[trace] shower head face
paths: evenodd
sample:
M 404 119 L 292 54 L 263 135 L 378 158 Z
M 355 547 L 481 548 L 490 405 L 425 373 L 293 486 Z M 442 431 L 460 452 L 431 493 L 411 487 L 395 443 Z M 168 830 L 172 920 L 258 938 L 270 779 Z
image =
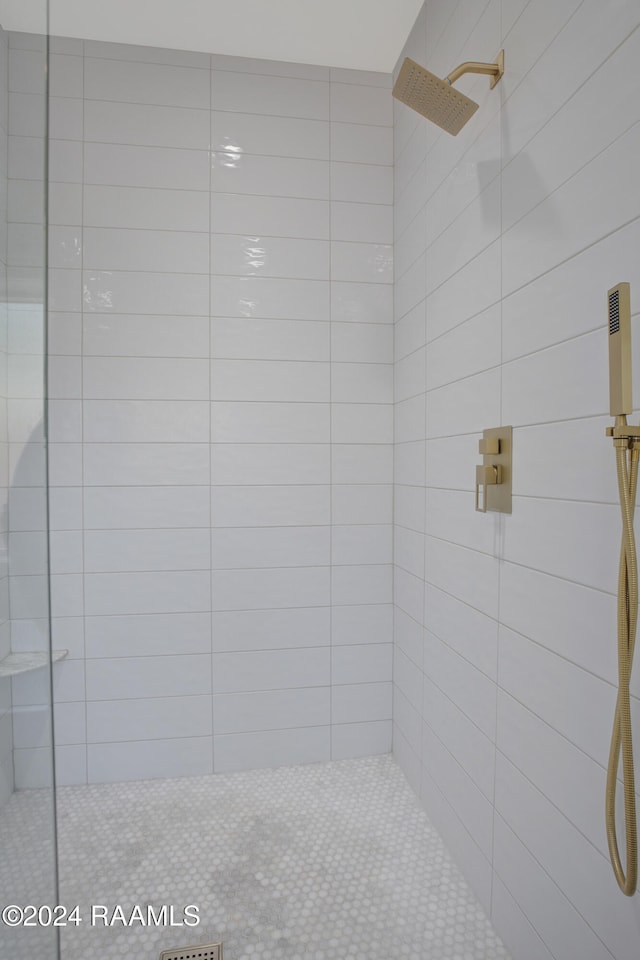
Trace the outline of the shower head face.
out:
M 410 59 L 406 57 L 392 92 L 394 97 L 443 129 L 452 135 L 457 135 L 478 108 L 478 104 L 455 89 L 448 82 L 437 77 Z

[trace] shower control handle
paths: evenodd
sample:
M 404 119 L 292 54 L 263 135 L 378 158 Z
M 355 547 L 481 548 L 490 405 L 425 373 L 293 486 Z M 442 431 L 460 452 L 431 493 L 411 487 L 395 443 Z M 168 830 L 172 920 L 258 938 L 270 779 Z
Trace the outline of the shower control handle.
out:
M 487 494 L 486 487 L 490 485 L 496 485 L 502 483 L 502 467 L 499 465 L 483 465 L 476 465 L 475 504 L 476 511 L 485 513 L 487 509 Z M 481 487 L 483 492 L 482 499 L 482 506 L 479 505 L 480 501 L 480 491 Z
M 484 430 L 477 446 L 484 462 L 476 466 L 475 489 L 475 510 L 481 513 L 492 512 L 512 513 L 512 426 L 503 426 Z
M 487 438 L 483 437 L 479 442 L 479 453 L 483 455 L 495 455 L 500 453 L 500 439 L 496 437 Z

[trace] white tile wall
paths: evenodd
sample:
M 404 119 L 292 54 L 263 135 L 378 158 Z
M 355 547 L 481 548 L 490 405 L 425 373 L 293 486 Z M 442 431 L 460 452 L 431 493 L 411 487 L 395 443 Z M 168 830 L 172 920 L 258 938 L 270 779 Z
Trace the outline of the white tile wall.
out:
M 465 59 L 491 59 L 504 46 L 507 68 L 500 86 L 491 92 L 485 80 L 460 81 L 460 87 L 480 102 L 480 109 L 455 140 L 395 103 L 395 439 L 394 752 L 516 960 L 587 957 L 624 959 L 637 953 L 638 896 L 627 902 L 619 893 L 609 865 L 603 812 L 605 773 L 615 698 L 615 597 L 619 531 L 613 454 L 604 434 L 608 411 L 605 291 L 621 279 L 640 284 L 637 258 L 638 196 L 629 179 L 639 154 L 638 4 L 619 1 L 606 11 L 596 1 L 494 0 L 478 5 L 440 1 L 424 5 L 404 52 L 440 76 Z M 473 486 L 479 431 L 502 423 L 514 425 L 514 503 L 511 517 L 474 514 Z M 640 715 L 638 673 L 632 689 L 634 709 Z
M 58 691 L 63 709 L 59 779 L 68 783 L 189 774 L 389 751 L 391 729 L 391 649 L 393 296 L 392 291 L 393 118 L 388 76 L 255 61 L 81 41 L 56 53 L 52 67 L 50 408 L 55 641 L 71 650 Z M 40 219 L 33 197 L 41 147 L 31 134 L 43 108 L 42 91 L 29 88 L 32 51 L 20 44 L 12 51 L 16 125 L 10 146 L 13 261 L 19 271 L 31 269 Z M 13 497 L 14 605 L 24 611 L 44 582 L 40 533 L 44 503 L 27 486 Z M 22 385 L 10 413 L 16 447 L 37 421 L 34 393 L 39 371 L 17 325 L 14 379 Z

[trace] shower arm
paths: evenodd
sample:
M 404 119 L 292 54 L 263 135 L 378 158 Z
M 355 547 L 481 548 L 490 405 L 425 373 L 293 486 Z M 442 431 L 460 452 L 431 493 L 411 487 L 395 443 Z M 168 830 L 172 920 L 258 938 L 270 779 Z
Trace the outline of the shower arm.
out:
M 444 80 L 451 85 L 457 81 L 460 77 L 468 73 L 482 74 L 491 76 L 490 88 L 493 88 L 501 78 L 504 72 L 504 51 L 501 51 L 496 61 L 492 63 L 477 62 L 469 61 L 463 63 L 453 70 Z

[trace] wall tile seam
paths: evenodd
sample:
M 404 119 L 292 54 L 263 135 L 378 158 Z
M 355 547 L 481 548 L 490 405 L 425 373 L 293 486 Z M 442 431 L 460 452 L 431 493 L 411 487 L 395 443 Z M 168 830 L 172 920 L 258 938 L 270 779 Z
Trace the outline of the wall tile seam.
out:
M 594 240 L 578 250 L 556 263 L 551 267 L 543 271 L 519 286 L 503 294 L 503 302 L 508 300 L 515 295 L 520 293 L 528 287 L 566 265 L 592 248 L 616 235 L 618 233 L 625 230 L 640 220 L 640 215 L 630 218 L 611 230 L 599 236 Z
M 476 370 L 472 373 L 466 374 L 453 380 L 447 381 L 436 386 L 428 388 L 424 392 L 426 396 L 436 393 L 436 392 L 467 381 L 492 371 L 501 370 L 503 363 L 497 362 Z M 420 393 L 414 396 L 421 396 L 424 394 Z
M 458 813 L 449 801 L 447 796 L 443 791 L 439 784 L 434 778 L 431 771 L 423 764 L 420 758 L 420 765 L 423 773 L 426 773 L 433 785 L 438 791 L 442 799 L 464 833 L 475 849 L 477 854 L 481 855 L 486 865 L 492 869 L 492 865 L 491 861 L 483 851 Z M 422 789 L 420 799 L 425 803 L 424 792 Z M 442 837 L 446 845 L 446 834 Z M 463 872 L 461 866 L 458 868 Z M 454 861 L 459 864 L 459 860 Z
M 472 554 L 494 560 L 496 564 L 506 559 L 497 555 L 495 548 L 489 549 L 484 549 L 462 542 L 442 536 L 438 536 L 430 532 L 425 529 L 424 534 L 431 541 L 439 544 L 442 543 L 467 551 Z M 527 566 L 524 563 L 520 566 Z M 527 569 L 536 569 L 531 567 Z
M 581 673 L 595 679 L 604 684 L 613 691 L 617 691 L 617 682 L 604 676 L 550 647 L 538 640 L 523 633 L 506 622 L 499 620 L 499 626 L 503 627 L 545 653 L 557 658 Z M 498 686 L 516 701 L 521 702 L 505 687 L 500 683 L 498 673 Z M 631 699 L 640 701 L 640 693 L 630 692 Z M 542 717 L 538 717 L 548 726 L 554 726 Z M 538 716 L 530 707 L 522 703 L 530 712 Z M 584 752 L 577 744 L 573 745 Z M 570 743 L 569 737 L 564 736 Z
M 227 697 L 246 697 L 259 694 L 275 694 L 306 691 L 330 691 L 334 689 L 361 687 L 378 687 L 382 684 L 390 686 L 390 681 L 380 680 L 342 683 L 333 685 L 329 682 L 314 684 L 304 684 L 296 686 L 247 688 L 243 687 L 228 689 L 215 689 L 195 694 L 181 693 L 177 694 L 155 693 L 149 696 L 140 695 L 116 698 L 100 696 L 92 696 L 86 702 L 90 704 L 98 704 L 102 703 L 115 704 L 125 703 L 152 704 L 156 701 L 181 701 L 187 699 L 205 699 Z M 56 706 L 72 703 L 84 703 L 84 700 L 59 700 Z M 147 737 L 143 739 L 164 739 Z M 317 649 L 330 649 L 326 647 Z
M 619 501 L 612 499 L 601 499 L 597 500 L 588 498 L 560 496 L 553 496 L 537 494 L 513 493 L 513 500 L 546 502 L 587 505 L 619 507 Z M 565 421 L 559 421 L 564 423 Z
M 563 338 L 546 345 L 530 351 L 510 357 L 503 361 L 503 365 L 507 366 L 523 360 L 579 340 L 584 337 L 594 334 L 601 334 L 606 324 L 601 320 L 598 325 L 569 337 Z M 582 420 L 608 417 L 608 413 L 604 412 L 599 414 L 590 414 L 583 417 L 574 417 L 566 418 L 567 421 L 578 420 Z M 631 313 L 631 320 L 637 320 L 640 316 L 640 311 Z M 530 424 L 522 424 L 522 428 L 526 428 Z M 551 421 L 549 422 L 565 422 L 564 421 Z
M 432 735 L 446 752 L 454 763 L 457 771 L 464 773 L 464 780 L 472 784 L 491 808 L 491 816 L 493 816 L 494 799 L 493 796 L 488 795 L 479 783 L 467 770 L 454 753 L 449 746 L 432 726 L 426 718 L 422 717 L 422 722 L 430 731 Z M 483 735 L 491 749 L 495 747 L 495 742 L 484 734 Z M 430 774 L 437 784 L 438 780 L 434 775 L 431 769 Z M 485 853 L 485 859 L 490 859 L 488 858 Z
M 450 694 L 450 693 L 443 689 L 433 677 L 425 674 L 422 681 L 427 681 L 433 685 L 438 691 L 475 729 L 486 743 L 494 748 L 497 741 L 488 734 L 478 724 Z M 428 724 L 438 738 L 446 746 L 443 740 L 436 732 L 423 715 L 424 722 Z M 485 793 L 488 799 L 490 799 Z
M 421 257 L 424 257 L 427 248 L 425 243 L 425 246 L 420 248 L 411 261 L 396 277 L 396 281 L 399 282 L 405 279 L 412 269 L 415 268 Z M 394 242 L 394 247 L 398 246 L 399 241 L 396 239 Z
M 511 765 L 536 793 L 543 797 L 546 802 L 574 829 L 606 865 L 610 870 L 610 863 L 608 855 L 598 848 L 584 833 L 563 811 L 554 801 L 550 798 L 506 755 L 496 746 L 496 754 L 498 754 Z M 499 805 L 494 805 L 495 816 L 500 817 L 527 850 L 529 854 L 555 885 L 559 886 L 542 862 L 537 857 L 524 840 L 520 836 Z M 596 937 L 600 938 L 575 903 L 568 896 L 564 890 L 564 895 L 580 915 L 585 924 L 590 928 Z
M 503 169 L 504 171 L 514 161 L 545 128 L 579 93 L 585 85 L 591 81 L 597 74 L 624 46 L 640 28 L 640 24 L 633 28 L 629 32 L 594 68 L 557 108 L 520 148 L 516 154 L 512 156 Z M 501 107 L 504 109 L 521 85 L 536 67 L 539 61 L 549 49 L 561 36 L 568 23 L 579 13 L 582 3 L 579 3 L 575 10 L 546 47 L 532 66 L 520 79 L 511 91 Z M 621 134 L 610 141 L 609 146 L 619 138 Z M 601 153 L 609 147 L 604 147 Z
M 220 733 L 189 734 L 176 737 L 146 737 L 114 740 L 88 739 L 86 742 L 89 747 L 99 747 L 109 745 L 138 744 L 149 743 L 172 742 L 188 740 L 217 739 L 222 738 L 252 736 L 267 734 L 275 734 L 280 732 L 299 731 L 322 729 L 329 730 L 334 727 L 350 727 L 361 726 L 372 723 L 390 723 L 390 717 L 385 717 L 372 720 L 341 720 L 336 723 L 325 722 L 320 723 L 279 727 L 266 727 L 254 729 L 231 730 Z M 60 746 L 83 746 L 86 741 L 66 741 L 62 744 L 56 744 L 56 749 Z M 17 747 L 13 749 L 26 751 L 40 748 L 34 747 Z M 219 772 L 214 769 L 213 773 Z
M 282 280 L 288 280 L 329 285 L 331 281 L 325 277 L 321 278 L 300 276 L 274 275 L 263 276 L 242 274 L 220 273 L 210 274 L 204 271 L 192 271 L 142 270 L 138 269 L 124 270 L 120 268 L 114 269 L 106 267 L 88 267 L 81 269 L 77 267 L 54 267 L 50 269 L 66 273 L 82 272 L 83 274 L 102 273 L 121 275 L 137 275 L 142 274 L 156 276 L 203 277 L 220 277 L 245 280 L 249 279 Z M 393 280 L 376 280 L 374 281 L 337 281 L 348 283 L 366 283 L 381 287 L 393 286 Z M 102 314 L 115 315 L 111 310 L 89 310 L 91 315 Z M 185 316 L 204 317 L 208 315 L 203 314 L 185 314 Z M 13 264 L 9 266 L 31 266 L 28 264 Z M 389 244 L 373 244 L 370 246 L 389 246 Z M 359 245 L 357 241 L 354 245 Z M 137 314 L 143 316 L 146 314 Z
M 396 651 L 400 653 L 417 669 L 419 673 L 423 673 L 423 666 L 413 658 L 408 650 L 404 648 L 402 642 L 398 641 L 390 645 L 393 647 L 395 656 Z M 401 689 L 399 681 L 394 680 L 393 683 Z
M 610 952 L 605 943 L 576 906 L 562 889 L 553 877 L 536 857 L 504 817 L 496 810 L 494 816 L 502 822 L 524 847 L 548 880 L 553 886 L 564 902 L 572 908 L 594 937 L 603 947 L 607 958 L 615 959 L 614 955 Z M 504 886 L 521 912 L 526 923 L 533 933 L 540 941 L 546 949 L 550 957 L 556 957 L 541 933 L 525 913 L 525 908 L 516 895 L 517 891 L 502 878 L 499 870 L 492 864 L 492 883 L 494 877 Z
M 262 118 L 273 118 L 298 121 L 304 121 L 327 125 L 333 124 L 389 130 L 393 130 L 393 123 L 369 121 L 365 122 L 347 118 L 333 119 L 329 116 L 313 113 L 292 113 L 262 112 L 255 114 L 246 109 L 225 108 L 220 106 L 206 107 L 195 106 L 188 104 L 170 104 L 157 100 L 141 100 L 119 99 L 111 97 L 87 96 L 79 96 L 52 94 L 56 100 L 69 100 L 82 101 L 86 103 L 104 103 L 121 104 L 125 106 L 158 107 L 173 110 L 187 110 L 194 113 L 211 114 L 225 114 L 245 116 L 258 116 Z M 10 89 L 9 93 L 25 95 L 43 98 L 43 94 L 20 90 Z M 344 84 L 344 86 L 370 90 L 375 88 L 353 84 Z M 298 84 L 306 81 L 291 80 L 291 84 Z
M 87 144 L 117 147 L 126 147 L 140 149 L 175 151 L 191 154 L 206 154 L 213 157 L 219 154 L 226 156 L 226 150 L 218 148 L 176 146 L 165 143 L 153 143 L 137 141 L 86 139 L 59 136 L 51 138 L 54 143 L 64 143 Z M 268 151 L 243 151 L 243 157 L 256 159 L 289 160 L 313 164 L 348 165 L 354 167 L 372 167 L 390 170 L 391 164 L 369 159 L 365 161 L 330 159 L 325 156 L 296 155 L 288 153 L 275 154 Z M 155 186 L 149 187 L 137 184 L 111 184 L 99 182 L 87 181 L 88 186 L 129 186 L 136 189 L 173 190 L 185 189 L 191 192 L 207 193 L 207 190 L 193 186 L 183 188 Z M 350 199 L 348 200 L 339 199 L 333 202 L 359 203 L 382 206 L 392 206 L 393 202 Z M 212 194 L 249 196 L 246 192 L 220 191 L 213 189 Z M 294 199 L 318 200 L 329 199 L 305 195 Z M 38 140 L 42 138 L 30 135 L 19 135 L 22 140 Z M 278 193 L 255 194 L 255 196 L 278 197 Z M 51 181 L 55 183 L 74 181 Z
M 418 308 L 427 302 L 429 296 L 425 295 L 403 313 L 396 316 L 393 322 L 394 326 L 407 318 Z M 393 283 L 394 289 L 394 294 L 400 282 L 401 281 L 397 280 Z
M 535 349 L 504 360 L 503 365 L 509 367 L 518 362 L 549 353 L 568 344 L 584 341 L 587 337 L 602 336 L 606 326 L 606 320 L 600 316 L 597 325 L 570 336 L 558 340 Z M 608 417 L 604 409 L 601 414 L 592 414 L 581 417 L 566 418 L 567 420 L 580 419 L 589 419 L 597 417 Z M 630 315 L 632 319 L 640 317 L 640 309 Z M 602 309 L 600 313 L 604 314 L 606 304 L 603 296 Z
M 214 648 L 211 654 L 204 648 L 198 652 L 186 653 L 161 653 L 147 654 L 135 653 L 128 655 L 112 655 L 106 654 L 83 656 L 69 656 L 65 662 L 72 662 L 83 660 L 90 662 L 102 661 L 151 659 L 155 660 L 171 657 L 196 657 L 209 656 L 218 657 L 231 655 L 285 653 L 296 653 L 309 650 L 331 650 L 336 649 L 344 651 L 353 647 L 357 648 L 374 646 L 381 647 L 393 647 L 392 641 L 373 641 L 365 640 L 356 643 L 352 642 L 331 644 L 328 640 L 324 643 L 312 646 L 246 647 Z M 326 610 L 326 607 L 310 606 L 296 609 L 309 610 Z M 391 605 L 387 603 L 380 604 L 365 604 L 365 606 L 378 606 L 385 607 Z M 109 618 L 109 615 L 98 616 L 91 618 L 100 620 Z M 390 681 L 360 681 L 366 684 Z M 124 615 L 127 616 L 149 616 L 145 614 Z M 213 611 L 214 618 L 221 611 Z M 208 611 L 201 611 L 205 616 Z M 136 697 L 124 699 L 140 699 Z M 111 616 L 116 617 L 121 616 L 116 614 Z
M 534 783 L 526 772 L 513 757 L 502 750 L 500 745 L 501 739 L 500 730 L 502 725 L 498 722 L 497 727 L 498 735 L 494 744 L 497 752 L 506 760 L 559 812 L 583 837 L 603 858 L 609 864 L 609 858 L 604 846 L 601 850 L 595 842 L 588 837 L 581 828 L 539 785 Z M 559 738 L 569 745 L 574 750 L 600 768 L 604 778 L 606 774 L 606 766 L 584 750 L 563 733 L 543 718 L 528 706 L 504 689 L 500 687 L 500 692 L 508 696 L 517 703 L 531 715 L 541 722 Z M 622 789 L 622 780 L 619 774 L 617 781 L 618 787 Z M 636 794 L 640 797 L 640 791 L 636 788 Z M 500 812 L 496 808 L 496 813 Z
M 440 636 L 430 627 L 424 627 L 425 632 L 438 641 L 446 650 L 448 654 L 453 655 L 454 661 L 460 661 L 465 664 L 465 668 L 470 668 L 482 678 L 496 688 L 500 687 L 497 677 L 490 674 L 481 668 L 474 662 L 467 657 L 455 646 L 451 644 L 449 640 Z M 462 705 L 455 700 L 450 695 L 441 685 L 432 674 L 428 674 L 424 671 L 424 678 L 429 680 L 445 696 L 453 702 L 474 726 L 490 740 L 492 739 L 488 735 L 465 709 Z
M 429 337 L 428 331 L 424 346 L 428 347 L 444 339 L 455 332 L 459 332 L 464 325 L 474 320 L 476 320 L 484 314 L 495 308 L 502 307 L 503 301 L 502 297 L 485 304 L 481 309 L 459 321 L 434 336 Z M 424 299 L 428 301 L 431 295 Z
M 392 720 L 394 731 L 394 736 L 396 730 L 401 735 L 405 748 L 409 750 L 417 764 L 422 769 L 422 763 L 421 758 L 414 749 L 404 731 L 399 724 L 396 718 Z M 397 687 L 394 683 L 394 700 L 397 689 Z
M 551 573 L 547 570 L 540 568 L 531 566 L 509 558 L 499 557 L 501 563 L 508 563 L 514 566 L 533 571 L 561 582 L 563 582 L 602 594 L 609 597 L 615 597 L 616 595 L 613 591 L 609 591 L 603 588 L 594 586 L 593 584 L 589 584 L 555 573 Z M 574 502 L 580 503 L 579 500 Z
M 630 133 L 636 127 L 640 128 L 640 120 L 636 120 L 610 141 L 587 162 L 575 170 L 572 174 L 559 184 L 550 192 L 509 225 L 504 233 L 505 237 L 535 211 L 544 204 L 552 199 L 554 195 L 568 185 L 573 180 L 595 163 L 613 146 Z M 637 218 L 633 218 L 611 232 L 622 229 Z M 588 246 L 596 245 L 598 240 Z

